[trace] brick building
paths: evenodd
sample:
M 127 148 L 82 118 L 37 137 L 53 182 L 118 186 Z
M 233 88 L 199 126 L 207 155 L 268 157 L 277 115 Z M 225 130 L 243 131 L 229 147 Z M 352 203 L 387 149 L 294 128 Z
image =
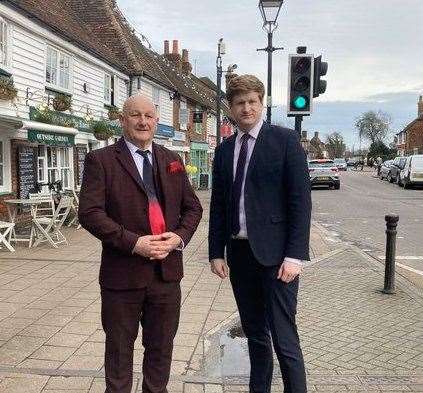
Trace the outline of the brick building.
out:
M 396 144 L 398 151 L 398 155 L 404 155 L 423 154 L 423 97 L 420 95 L 417 107 L 417 118 L 410 123 L 400 132 L 396 136 Z

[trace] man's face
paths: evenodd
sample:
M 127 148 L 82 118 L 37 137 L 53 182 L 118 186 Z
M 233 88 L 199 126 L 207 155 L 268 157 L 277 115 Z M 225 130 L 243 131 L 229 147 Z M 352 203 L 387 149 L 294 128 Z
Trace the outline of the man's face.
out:
M 230 107 L 232 115 L 241 130 L 250 131 L 259 121 L 262 117 L 263 105 L 257 92 L 251 92 L 247 93 L 241 94 L 235 96 L 232 101 Z
M 152 142 L 157 126 L 158 120 L 153 103 L 144 97 L 140 96 L 134 96 L 129 99 L 125 105 L 120 119 L 124 135 L 130 142 L 141 148 L 148 147 Z

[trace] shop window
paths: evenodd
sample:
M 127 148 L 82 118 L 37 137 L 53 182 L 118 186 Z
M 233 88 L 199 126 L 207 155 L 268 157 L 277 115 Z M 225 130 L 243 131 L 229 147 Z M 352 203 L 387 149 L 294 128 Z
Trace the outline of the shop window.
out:
M 62 89 L 69 91 L 70 90 L 71 72 L 71 60 L 70 56 L 52 47 L 48 46 L 47 48 L 46 69 L 46 83 L 52 87 Z
M 10 141 L 5 138 L 0 139 L 0 192 L 10 192 L 11 183 L 10 174 Z
M 10 34 L 9 26 L 4 19 L 0 17 L 0 68 L 5 68 L 7 69 L 10 65 L 10 55 L 11 51 Z
M 71 188 L 71 178 L 70 163 L 69 148 L 61 147 L 39 146 L 38 151 L 38 183 L 52 183 L 58 180 L 61 180 L 63 189 L 67 189 Z

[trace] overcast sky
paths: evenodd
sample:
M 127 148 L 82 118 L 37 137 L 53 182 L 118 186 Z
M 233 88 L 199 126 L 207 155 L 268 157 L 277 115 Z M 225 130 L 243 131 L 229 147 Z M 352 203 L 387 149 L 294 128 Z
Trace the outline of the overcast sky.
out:
M 278 105 L 273 118 L 290 126 L 291 121 L 286 118 L 287 60 L 288 53 L 294 53 L 298 45 L 307 45 L 307 52 L 322 56 L 329 63 L 327 92 L 316 100 L 315 113 L 304 122 L 304 129 L 320 132 L 323 136 L 334 131 L 342 131 L 348 144 L 357 147 L 358 139 L 355 135 L 354 121 L 363 111 L 380 109 L 389 113 L 393 119 L 392 132 L 397 131 L 416 117 L 418 96 L 423 93 L 423 52 L 421 48 L 423 37 L 423 0 L 319 0 L 286 0 L 279 16 L 279 26 L 274 35 L 274 46 L 285 47 L 283 51 L 273 52 L 273 104 Z M 227 53 L 223 60 L 224 68 L 233 63 L 238 65 L 237 73 L 253 73 L 266 82 L 267 54 L 255 50 L 267 45 L 266 33 L 262 29 L 262 22 L 257 0 L 202 0 L 161 0 L 157 2 L 140 2 L 136 0 L 118 0 L 118 5 L 136 30 L 146 36 L 156 51 L 162 53 L 164 40 L 179 39 L 181 48 L 187 48 L 190 52 L 190 59 L 198 76 L 208 76 L 215 80 L 215 65 L 218 39 L 222 37 L 226 44 Z

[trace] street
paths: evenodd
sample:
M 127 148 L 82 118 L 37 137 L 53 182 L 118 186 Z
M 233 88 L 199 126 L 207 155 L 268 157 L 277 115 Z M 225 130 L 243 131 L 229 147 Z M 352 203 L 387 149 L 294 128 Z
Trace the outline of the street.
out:
M 384 216 L 389 213 L 394 213 L 399 215 L 397 242 L 397 262 L 417 270 L 423 273 L 423 244 L 422 240 L 423 226 L 422 210 L 423 206 L 423 189 L 416 188 L 406 190 L 386 181 L 382 181 L 375 177 L 375 171 L 355 171 L 350 169 L 346 172 L 341 172 L 341 187 L 340 191 L 313 188 L 313 219 L 320 223 L 330 231 L 331 237 L 327 240 L 332 241 L 338 238 L 356 245 L 376 258 L 384 259 L 386 237 L 385 232 L 386 226 Z

